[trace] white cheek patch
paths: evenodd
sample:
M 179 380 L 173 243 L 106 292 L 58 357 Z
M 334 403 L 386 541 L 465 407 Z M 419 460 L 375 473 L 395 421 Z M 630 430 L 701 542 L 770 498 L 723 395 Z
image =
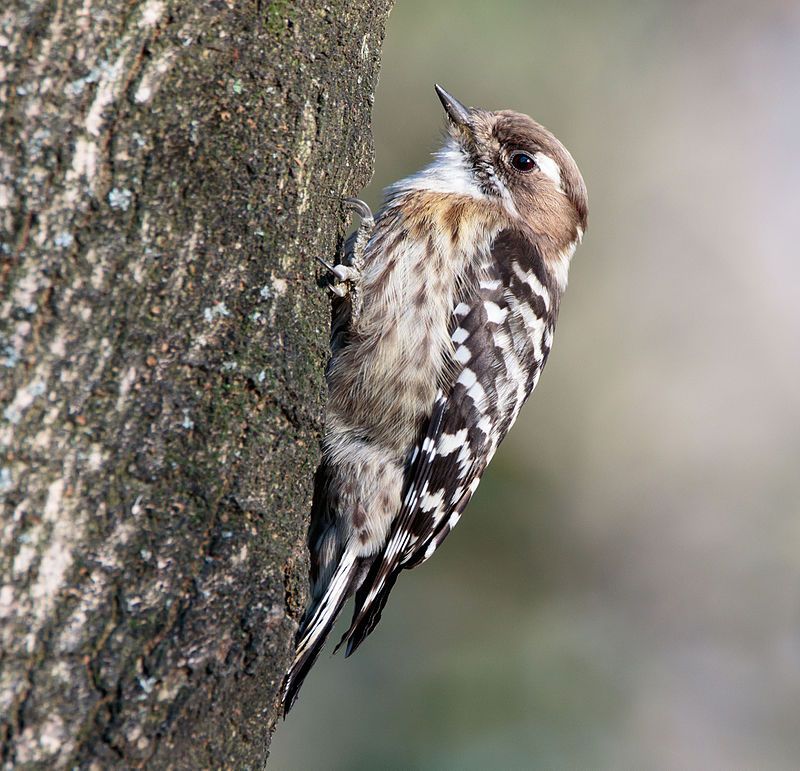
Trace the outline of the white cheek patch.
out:
M 551 179 L 556 186 L 561 190 L 561 175 L 559 165 L 549 156 L 542 152 L 537 152 L 533 157 L 541 172 Z

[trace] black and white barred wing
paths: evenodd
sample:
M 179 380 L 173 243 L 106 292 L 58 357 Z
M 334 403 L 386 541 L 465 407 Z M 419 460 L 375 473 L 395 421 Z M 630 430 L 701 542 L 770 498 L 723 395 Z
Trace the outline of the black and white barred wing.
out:
M 481 475 L 517 416 L 524 401 L 534 387 L 550 348 L 555 314 L 553 297 L 541 259 L 528 240 L 506 231 L 497 238 L 488 261 L 480 268 L 474 291 L 454 308 L 451 330 L 453 368 L 449 384 L 438 393 L 424 434 L 411 456 L 403 506 L 384 549 L 357 594 L 355 618 L 345 637 L 350 654 L 378 623 L 383 606 L 400 570 L 413 567 L 429 558 L 454 527 L 479 484 Z

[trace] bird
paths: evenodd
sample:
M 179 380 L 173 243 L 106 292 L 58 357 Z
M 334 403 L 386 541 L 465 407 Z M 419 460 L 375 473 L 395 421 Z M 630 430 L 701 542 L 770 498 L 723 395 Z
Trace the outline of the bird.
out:
M 475 491 L 486 468 L 537 383 L 552 346 L 554 330 L 573 255 L 587 228 L 588 200 L 585 182 L 572 156 L 549 130 L 522 113 L 468 108 L 439 85 L 434 86 L 447 117 L 444 144 L 427 167 L 389 187 L 377 216 L 358 198 L 345 201 L 362 219 L 335 266 L 323 260 L 334 296 L 322 460 L 316 476 L 310 531 L 311 588 L 309 605 L 297 631 L 295 655 L 281 686 L 281 706 L 286 716 L 348 598 L 354 597 L 353 619 L 341 642 L 350 656 L 376 626 L 399 573 L 427 561 L 453 529 Z

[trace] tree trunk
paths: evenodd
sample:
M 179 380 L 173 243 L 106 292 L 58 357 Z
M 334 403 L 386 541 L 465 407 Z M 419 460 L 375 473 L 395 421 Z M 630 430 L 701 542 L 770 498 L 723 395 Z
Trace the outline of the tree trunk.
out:
M 2 131 L 0 165 L 0 480 L 4 517 L 0 548 L 4 583 L 0 591 L 0 739 L 4 767 L 258 767 L 264 764 L 276 715 L 276 697 L 306 598 L 307 564 L 305 534 L 321 427 L 329 302 L 317 285 L 316 256 L 334 256 L 347 224 L 340 197 L 357 193 L 372 172 L 370 114 L 384 26 L 391 2 L 183 0 L 34 0 L 0 12 Z

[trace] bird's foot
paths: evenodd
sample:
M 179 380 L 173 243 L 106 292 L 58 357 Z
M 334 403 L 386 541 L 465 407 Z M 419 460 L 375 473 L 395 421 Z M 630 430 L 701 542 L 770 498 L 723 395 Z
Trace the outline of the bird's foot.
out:
M 317 257 L 318 262 L 331 274 L 331 280 L 328 286 L 331 292 L 340 297 L 345 297 L 358 287 L 361 279 L 361 271 L 354 267 L 341 264 L 333 265 L 321 258 Z

